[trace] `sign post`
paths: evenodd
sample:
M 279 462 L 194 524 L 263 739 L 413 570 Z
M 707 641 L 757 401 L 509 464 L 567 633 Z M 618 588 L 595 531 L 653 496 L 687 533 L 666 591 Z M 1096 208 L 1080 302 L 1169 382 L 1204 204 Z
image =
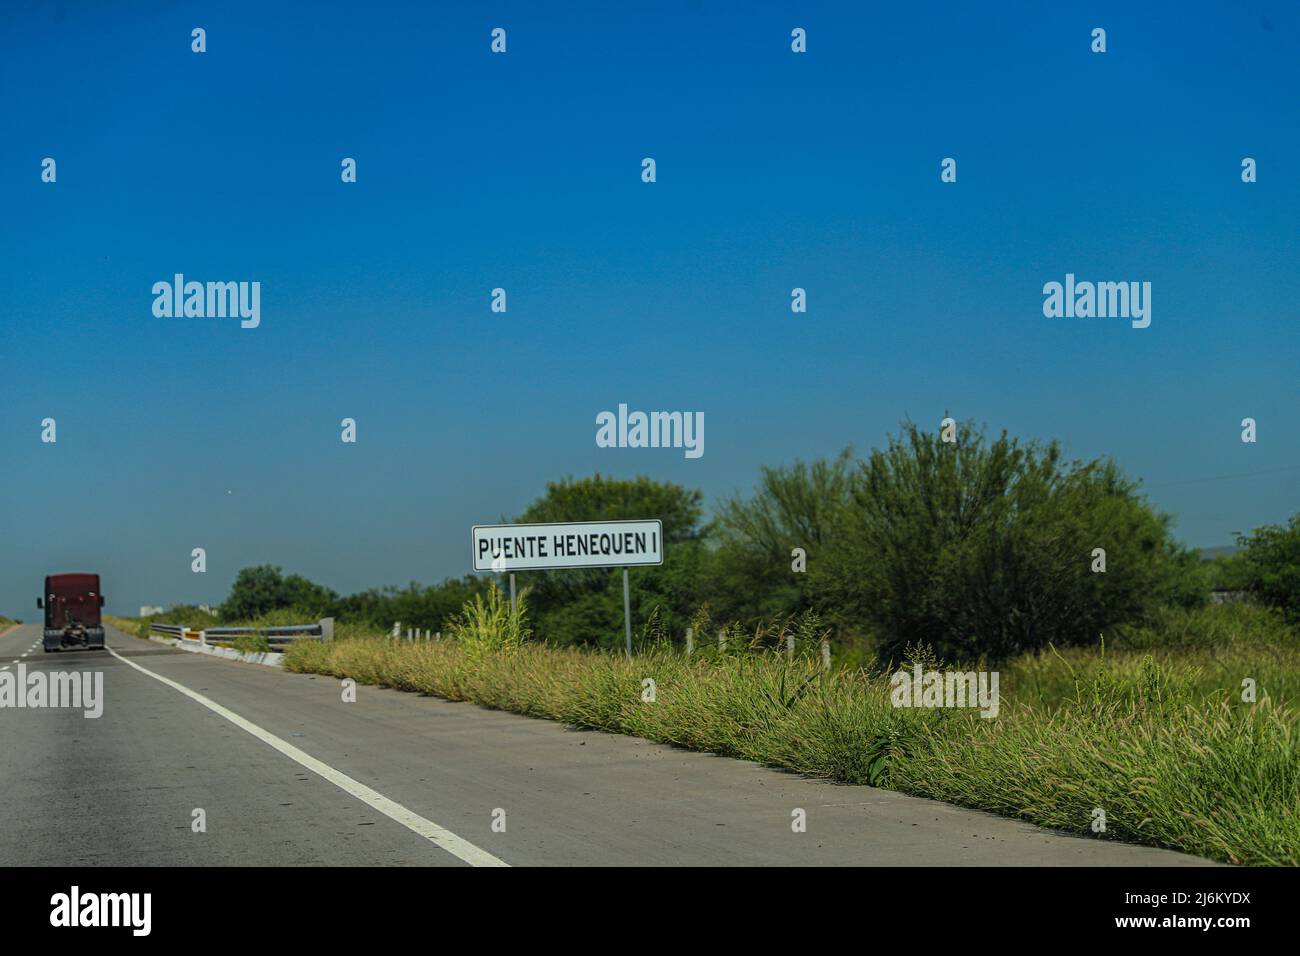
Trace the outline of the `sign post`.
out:
M 630 604 L 629 581 L 628 571 L 625 566 L 622 572 L 624 605 L 625 627 L 626 651 L 628 657 L 632 657 L 632 635 L 630 619 Z
M 626 652 L 631 657 L 630 587 L 627 568 L 634 566 L 662 566 L 664 547 L 662 521 L 646 520 L 541 523 L 508 525 L 475 525 L 472 530 L 472 546 L 475 571 L 509 572 L 512 613 L 515 607 L 515 572 L 521 570 L 543 570 L 622 567 L 623 571 Z

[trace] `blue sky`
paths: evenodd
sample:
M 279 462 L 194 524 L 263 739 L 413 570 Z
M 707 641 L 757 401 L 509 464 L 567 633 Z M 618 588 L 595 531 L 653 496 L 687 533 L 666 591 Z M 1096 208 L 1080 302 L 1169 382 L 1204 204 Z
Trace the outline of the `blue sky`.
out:
M 38 4 L 0 10 L 0 488 L 0 612 L 32 619 L 41 576 L 51 570 L 100 570 L 112 611 L 133 613 L 140 604 L 222 599 L 237 568 L 270 561 L 344 591 L 468 572 L 470 525 L 515 515 L 558 476 L 646 474 L 703 489 L 707 501 L 752 487 L 760 466 L 878 446 L 904 416 L 935 425 L 946 411 L 1027 437 L 1060 438 L 1073 456 L 1114 455 L 1194 545 L 1213 545 L 1297 511 L 1300 263 L 1300 12 L 1289 2 L 1205 4 L 719 4 L 467 4 L 315 3 L 304 17 L 249 3 Z M 1151 281 L 1152 327 L 1138 331 L 1122 320 L 1044 318 L 1041 287 L 1070 271 L 1082 279 Z M 261 327 L 242 331 L 234 320 L 153 317 L 151 286 L 179 271 L 191 279 L 261 281 Z M 596 448 L 595 414 L 623 402 L 635 409 L 704 411 L 707 451 Z M 489 291 L 507 288 L 509 313 L 489 312 Z M 358 420 L 358 444 L 339 442 L 341 418 Z M 790 313 L 790 289 L 807 288 L 808 313 Z M 342 157 L 358 160 L 358 183 L 339 182 Z M 194 546 L 208 549 L 208 574 L 189 571 Z M 1242 444 L 1239 422 L 1258 419 L 1259 443 Z M 793 27 L 808 30 L 808 54 L 790 53 Z M 489 31 L 508 30 L 508 53 L 491 54 Z M 940 159 L 958 160 L 958 182 L 940 183 Z M 57 445 L 39 442 L 44 417 L 58 420 Z M 1106 28 L 1108 52 L 1090 53 L 1090 30 Z M 1259 182 L 1240 182 L 1244 156 L 1258 160 Z M 58 183 L 40 182 L 40 161 L 57 159 Z M 194 26 L 207 29 L 208 53 L 190 52 Z M 644 156 L 657 159 L 658 182 L 640 182 Z

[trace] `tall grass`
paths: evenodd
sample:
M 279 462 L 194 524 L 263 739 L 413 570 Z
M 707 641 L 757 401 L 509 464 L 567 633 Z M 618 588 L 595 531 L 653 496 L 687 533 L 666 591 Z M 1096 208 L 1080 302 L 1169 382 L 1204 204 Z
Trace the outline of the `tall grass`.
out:
M 1001 666 L 1003 694 L 1030 706 L 1055 707 L 1070 699 L 1080 681 L 1114 680 L 1115 692 L 1132 697 L 1152 663 L 1159 665 L 1159 673 L 1170 685 L 1170 691 L 1198 704 L 1225 699 L 1240 707 L 1244 680 L 1254 681 L 1257 698 L 1270 697 L 1274 703 L 1293 709 L 1300 708 L 1300 636 L 1273 610 L 1246 605 L 1218 605 L 1191 611 L 1175 609 L 1164 611 L 1151 626 L 1118 632 L 1113 640 L 1099 639 L 1097 648 L 1054 649 L 1023 655 Z
M 1276 634 L 1279 644 L 1251 640 L 1194 658 L 1195 646 L 1147 652 L 1130 648 L 1041 654 L 1012 663 L 1000 717 L 986 720 L 969 711 L 894 708 L 887 675 L 860 668 L 822 671 L 818 628 L 802 621 L 793 654 L 785 643 L 796 625 L 702 646 L 691 656 L 665 640 L 650 640 L 636 657 L 529 643 L 523 607 L 513 615 L 497 592 L 470 603 L 443 641 L 406 641 L 371 635 L 294 644 L 286 655 L 289 670 L 328 674 L 736 757 L 815 776 L 892 788 L 1089 835 L 1098 808 L 1106 813 L 1106 837 L 1158 845 L 1234 863 L 1300 866 L 1300 763 L 1296 711 L 1269 689 L 1295 692 L 1285 673 L 1295 660 L 1294 635 Z M 1258 703 L 1241 701 L 1238 667 L 1260 675 Z M 654 680 L 654 700 L 647 700 L 645 679 Z

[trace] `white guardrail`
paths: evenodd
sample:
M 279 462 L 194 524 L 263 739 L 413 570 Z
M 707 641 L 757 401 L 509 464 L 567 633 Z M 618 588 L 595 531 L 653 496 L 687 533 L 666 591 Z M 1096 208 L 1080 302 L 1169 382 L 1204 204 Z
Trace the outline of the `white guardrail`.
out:
M 327 618 L 311 624 L 270 627 L 220 627 L 197 630 L 185 626 L 154 622 L 149 625 L 151 633 L 187 640 L 197 640 L 203 644 L 229 643 L 240 635 L 253 634 L 264 636 L 269 644 L 273 646 L 286 644 L 296 640 L 329 640 L 333 638 L 334 618 Z

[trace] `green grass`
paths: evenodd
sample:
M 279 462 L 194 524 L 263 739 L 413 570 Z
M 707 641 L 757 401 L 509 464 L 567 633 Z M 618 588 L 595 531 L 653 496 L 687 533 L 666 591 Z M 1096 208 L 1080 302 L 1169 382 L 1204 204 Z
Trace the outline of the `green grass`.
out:
M 144 634 L 141 633 L 140 624 L 141 618 L 130 618 L 104 614 L 102 618 L 103 623 L 131 636 L 142 636 L 147 637 L 147 625 Z
M 1267 695 L 1274 704 L 1300 711 L 1300 637 L 1272 610 L 1241 605 L 1212 605 L 1198 611 L 1165 611 L 1155 625 L 1118 634 L 1095 648 L 1056 649 L 1021 656 L 1001 667 L 1002 693 L 1025 705 L 1050 709 L 1072 699 L 1079 684 L 1104 678 L 1116 682 L 1116 692 L 1131 697 L 1141 683 L 1148 660 L 1157 664 L 1170 692 L 1195 705 L 1225 699 L 1240 700 L 1244 679 L 1254 680 L 1258 700 Z
M 220 642 L 242 653 L 270 653 L 273 649 L 265 634 L 241 634 L 226 642 Z
M 1212 608 L 1160 622 L 1152 632 L 1115 636 L 1113 647 L 1034 655 L 1004 665 L 1000 716 L 987 720 L 968 710 L 913 710 L 892 707 L 887 675 L 857 667 L 822 672 L 816 640 L 801 639 L 792 658 L 770 646 L 731 641 L 725 654 L 712 644 L 690 658 L 669 642 L 651 642 L 631 661 L 620 655 L 532 643 L 521 617 L 513 620 L 498 595 L 490 595 L 449 630 L 446 641 L 409 641 L 353 631 L 328 642 L 298 642 L 287 651 L 287 669 L 338 676 L 750 760 L 791 771 L 852 783 L 870 783 L 1090 836 L 1094 807 L 1106 811 L 1104 837 L 1172 848 L 1214 859 L 1254 865 L 1300 865 L 1300 738 L 1296 708 L 1297 636 L 1257 609 Z M 1241 678 L 1257 681 L 1258 703 L 1241 701 Z M 655 680 L 655 702 L 643 701 L 644 679 Z M 1161 628 L 1169 641 L 1156 647 Z

